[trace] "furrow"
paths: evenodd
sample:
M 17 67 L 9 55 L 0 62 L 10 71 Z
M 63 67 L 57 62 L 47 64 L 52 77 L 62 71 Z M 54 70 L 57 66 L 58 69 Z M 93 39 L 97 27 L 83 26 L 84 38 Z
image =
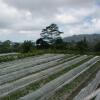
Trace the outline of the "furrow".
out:
M 18 79 L 22 77 L 24 77 L 31 74 L 35 73 L 44 69 L 46 69 L 50 67 L 52 67 L 63 62 L 64 60 L 61 60 L 59 57 L 58 59 L 45 63 L 39 65 L 35 65 L 37 66 L 27 68 L 17 71 L 4 75 L 0 76 L 0 80 L 3 81 L 5 80 L 6 83 L 8 79 L 8 82 L 10 78 L 10 81 Z M 70 57 L 66 59 L 66 61 L 69 59 L 76 57 L 77 56 L 72 56 L 74 57 Z
M 0 75 L 3 75 L 13 72 L 15 72 L 19 70 L 23 70 L 25 68 L 34 67 L 36 65 L 48 62 L 54 60 L 58 59 L 65 56 L 61 55 L 57 55 L 59 56 L 50 57 L 42 59 L 35 60 L 27 62 L 22 63 L 17 65 L 14 65 L 10 67 L 5 68 L 0 70 Z M 1 77 L 2 77 L 3 76 L 1 76 Z
M 52 55 L 48 54 L 44 54 L 44 55 L 32 57 L 28 57 L 26 58 L 13 61 L 8 62 L 4 62 L 0 64 L 0 69 L 7 68 L 5 67 L 10 67 L 14 65 L 14 66 L 17 65 L 21 65 L 19 64 L 23 63 L 35 60 L 46 58 L 55 56 L 57 55 L 51 54 Z
M 96 77 L 87 85 L 89 86 L 87 86 L 80 91 L 77 96 L 74 96 L 76 97 L 72 100 L 78 100 L 82 99 L 86 97 L 90 94 L 95 90 L 96 90 L 96 89 L 100 83 L 100 70 L 96 75 Z
M 10 93 L 18 90 L 21 89 L 26 86 L 37 81 L 45 78 L 62 70 L 68 67 L 81 61 L 87 58 L 87 56 L 80 56 L 82 57 L 75 58 L 75 59 L 64 63 L 56 66 L 54 67 L 40 72 L 26 77 L 15 81 L 15 82 L 3 85 L 0 87 L 0 97 L 4 96 Z
M 49 93 L 54 90 L 60 87 L 63 87 L 61 86 L 67 84 L 77 77 L 82 73 L 91 67 L 91 64 L 89 67 L 88 65 L 93 63 L 97 61 L 99 58 L 100 57 L 95 56 L 97 57 L 95 57 L 84 64 L 83 64 L 76 68 L 67 73 L 52 81 L 48 83 L 39 89 L 34 92 L 31 93 L 19 99 L 20 100 L 37 100 L 42 97 L 48 93 Z

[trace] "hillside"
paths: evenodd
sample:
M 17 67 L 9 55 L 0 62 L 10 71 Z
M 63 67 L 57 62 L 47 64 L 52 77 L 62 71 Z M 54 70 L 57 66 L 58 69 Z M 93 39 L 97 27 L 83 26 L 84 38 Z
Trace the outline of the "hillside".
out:
M 65 37 L 64 40 L 66 42 L 73 42 L 71 41 L 77 42 L 83 39 L 84 39 L 84 36 L 88 42 L 91 43 L 95 44 L 96 43 L 99 41 L 100 41 L 100 34 L 83 34 L 81 35 L 74 35 L 69 37 Z

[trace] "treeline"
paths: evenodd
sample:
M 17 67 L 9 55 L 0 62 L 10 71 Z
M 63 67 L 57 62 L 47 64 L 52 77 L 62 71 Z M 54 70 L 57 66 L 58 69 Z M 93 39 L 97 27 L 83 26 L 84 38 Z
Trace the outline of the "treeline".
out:
M 85 37 L 84 38 L 83 40 L 77 42 L 71 41 L 73 42 L 64 42 L 60 35 L 64 33 L 60 31 L 59 30 L 59 29 L 57 25 L 55 24 L 50 24 L 52 25 L 48 26 L 44 29 L 42 31 L 40 35 L 41 35 L 41 38 L 37 39 L 36 42 L 29 41 L 25 41 L 22 43 L 12 42 L 9 40 L 2 42 L 0 42 L 0 53 L 16 52 L 20 52 L 25 53 L 36 51 L 35 52 L 39 50 L 43 50 L 48 51 L 48 50 L 50 51 L 51 49 L 52 53 L 54 51 L 63 51 L 67 53 L 68 52 L 79 53 L 94 52 L 100 52 L 100 42 L 97 43 L 92 46 L 88 43 Z
M 90 46 L 85 37 L 84 39 L 78 42 L 65 42 L 61 39 L 56 40 L 54 44 L 52 45 L 50 45 L 42 40 L 40 41 L 42 41 L 42 45 L 37 44 L 39 45 L 37 45 L 35 42 L 29 41 L 25 41 L 22 43 L 14 43 L 8 40 L 3 42 L 0 42 L 0 53 L 16 52 L 20 52 L 24 53 L 33 52 L 33 50 L 46 50 L 51 49 L 52 51 L 54 50 L 58 50 L 62 51 L 63 50 L 67 52 L 69 51 L 82 53 L 89 52 L 100 52 L 100 42 L 98 42 L 92 47 Z
M 57 25 L 55 24 L 50 24 L 52 25 L 48 26 L 44 29 L 42 31 L 40 35 L 41 35 L 41 38 L 36 41 L 36 45 L 38 49 L 48 49 L 48 48 L 52 50 L 64 50 L 66 52 L 75 52 L 79 53 L 94 52 L 100 52 L 100 42 L 97 43 L 91 46 L 90 42 L 89 44 L 85 37 L 84 38 L 83 40 L 77 42 L 71 41 L 73 42 L 64 42 L 60 35 L 64 32 L 59 31 L 59 29 Z
M 90 42 L 89 44 L 84 36 L 84 39 L 80 41 L 76 42 L 71 41 L 73 42 L 65 42 L 62 40 L 58 40 L 52 45 L 48 45 L 48 44 L 44 42 L 45 45 L 39 45 L 38 47 L 38 44 L 36 48 L 39 49 L 45 49 L 58 50 L 63 51 L 64 50 L 66 52 L 71 52 L 75 53 L 73 52 L 82 53 L 95 52 L 99 53 L 100 51 L 100 42 L 98 42 L 92 46 L 91 47 Z
M 3 42 L 0 42 L 0 53 L 4 53 L 15 52 L 23 52 L 24 53 L 31 52 L 35 47 L 34 43 L 31 41 L 24 41 L 23 43 L 13 42 L 9 40 L 7 40 Z

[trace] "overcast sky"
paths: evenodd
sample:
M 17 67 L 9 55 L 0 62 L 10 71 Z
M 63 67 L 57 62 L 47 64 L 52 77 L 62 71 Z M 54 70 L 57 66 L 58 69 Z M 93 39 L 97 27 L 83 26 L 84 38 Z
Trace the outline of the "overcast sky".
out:
M 83 34 L 100 33 L 100 0 L 0 0 L 0 39 L 1 41 L 8 40 L 8 39 L 12 41 L 18 41 L 31 40 L 35 40 L 40 37 L 41 30 L 52 23 L 56 23 L 59 26 L 60 30 L 64 32 L 63 37 L 66 36 L 70 36 L 74 34 Z

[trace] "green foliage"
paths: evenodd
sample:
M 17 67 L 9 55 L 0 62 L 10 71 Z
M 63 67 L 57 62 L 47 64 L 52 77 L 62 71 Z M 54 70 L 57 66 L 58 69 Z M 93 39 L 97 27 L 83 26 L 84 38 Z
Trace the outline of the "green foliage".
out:
M 48 43 L 41 38 L 36 41 L 37 47 L 39 49 L 44 49 L 45 48 L 46 49 L 50 47 Z
M 96 44 L 94 48 L 96 52 L 100 52 L 100 42 L 96 43 Z
M 33 46 L 34 46 L 32 42 L 30 41 L 24 41 L 24 42 L 21 47 L 22 48 L 22 52 L 25 53 L 31 52 L 33 50 Z
M 66 49 L 66 43 L 63 42 L 62 38 L 57 38 L 59 39 L 56 39 L 52 46 L 53 49 L 57 49 L 61 50 L 64 49 L 62 50 Z
M 53 45 L 54 45 L 57 40 L 60 39 L 61 39 L 60 34 L 62 34 L 62 32 L 60 32 L 58 26 L 55 24 L 50 24 L 52 25 L 48 26 L 44 29 L 42 31 L 40 35 L 41 35 L 41 38 L 36 41 L 37 46 L 41 48 L 41 47 L 44 48 L 42 47 L 47 48 L 48 48 Z M 44 46 L 44 44 L 45 44 L 45 45 Z
M 88 51 L 88 45 L 85 37 L 84 40 L 82 40 L 78 42 L 77 41 L 76 48 L 79 52 L 79 53 L 83 53 Z
M 13 44 L 12 49 L 14 52 L 20 52 L 21 50 L 21 44 L 16 42 L 16 43 Z
M 7 40 L 8 41 L 4 41 L 0 46 L 0 53 L 6 52 L 4 53 L 12 52 L 11 43 L 11 41 Z
M 13 42 L 9 41 L 11 40 L 7 40 L 3 42 L 0 42 L 0 53 L 4 53 L 15 52 L 20 52 L 21 48 L 21 43 Z
M 54 43 L 56 39 L 61 38 L 60 35 L 61 34 L 63 33 L 61 32 L 60 32 L 58 27 L 57 24 L 50 24 L 52 25 L 48 26 L 44 29 L 43 29 L 41 34 L 40 34 L 42 39 L 45 41 L 47 41 L 48 44 L 50 44 Z
M 0 63 L 3 62 L 11 61 L 16 59 L 17 58 L 16 55 L 10 56 L 11 55 L 7 56 L 1 56 L 0 59 Z

